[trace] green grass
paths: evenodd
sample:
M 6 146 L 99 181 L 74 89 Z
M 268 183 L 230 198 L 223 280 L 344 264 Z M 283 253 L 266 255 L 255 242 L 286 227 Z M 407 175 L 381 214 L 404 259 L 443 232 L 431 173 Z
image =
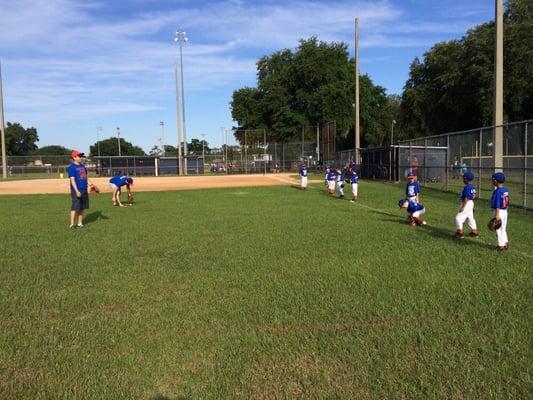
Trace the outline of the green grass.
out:
M 2 239 L 0 278 L 0 398 L 166 399 L 287 398 L 472 398 L 532 398 L 533 252 L 531 245 L 533 213 L 512 208 L 509 215 L 510 251 L 498 254 L 493 248 L 496 237 L 484 227 L 491 214 L 485 201 L 475 204 L 481 238 L 458 241 L 452 237 L 459 196 L 425 189 L 422 194 L 428 227 L 409 227 L 396 204 L 403 192 L 403 185 L 361 182 L 361 203 L 354 204 L 327 196 L 321 183 L 304 192 L 288 187 L 137 193 L 134 207 L 113 208 L 108 195 L 92 196 L 84 230 L 68 230 L 69 195 L 0 196 L 0 235 Z

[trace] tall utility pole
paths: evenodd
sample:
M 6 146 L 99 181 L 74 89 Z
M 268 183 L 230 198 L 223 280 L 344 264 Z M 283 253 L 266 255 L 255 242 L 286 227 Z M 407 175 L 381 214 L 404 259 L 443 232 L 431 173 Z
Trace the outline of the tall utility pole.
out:
M 359 37 L 358 24 L 358 18 L 355 18 L 355 51 L 354 55 L 355 73 L 355 103 L 354 107 L 355 121 L 354 120 L 355 126 L 355 161 L 356 165 L 360 165 L 359 149 L 360 151 L 360 139 L 359 110 L 360 112 L 359 103 L 359 73 L 358 46 Z
M 166 156 L 165 155 L 164 132 L 164 121 L 160 121 L 161 131 L 161 136 L 160 140 L 162 149 L 162 157 Z
M 494 75 L 494 113 L 493 117 L 494 133 L 494 167 L 495 171 L 503 171 L 503 82 L 503 0 L 495 0 L 495 19 L 496 25 Z
M 96 128 L 97 132 L 97 150 L 98 156 L 99 158 L 101 154 L 100 151 L 100 133 L 102 132 L 103 128 L 100 126 L 99 126 Z
M 177 121 L 177 136 L 178 144 L 177 142 L 178 170 L 178 174 L 183 176 L 183 162 L 182 158 L 181 135 L 181 114 L 180 101 L 179 88 L 178 69 L 177 62 L 175 68 L 176 90 L 176 99 Z
M 206 136 L 205 134 L 201 134 L 202 138 L 202 157 L 204 163 L 205 161 L 205 136 Z
M 4 114 L 3 99 L 2 80 L 1 67 L 0 63 L 0 128 L 2 147 L 1 151 L 2 157 L 2 162 L 3 178 L 6 179 L 7 177 L 7 161 L 6 155 L 5 132 L 5 127 Z
M 120 129 L 119 127 L 115 128 L 117 129 L 117 133 L 118 149 L 118 154 L 120 158 L 121 156 L 121 151 L 120 134 Z
M 183 69 L 183 65 L 182 48 L 184 43 L 188 41 L 185 30 L 178 29 L 176 32 L 175 40 L 179 45 L 180 64 L 181 84 L 181 99 L 182 113 L 183 131 L 183 135 L 185 164 L 184 171 L 185 175 L 187 175 L 187 143 L 186 126 L 185 111 L 184 88 Z

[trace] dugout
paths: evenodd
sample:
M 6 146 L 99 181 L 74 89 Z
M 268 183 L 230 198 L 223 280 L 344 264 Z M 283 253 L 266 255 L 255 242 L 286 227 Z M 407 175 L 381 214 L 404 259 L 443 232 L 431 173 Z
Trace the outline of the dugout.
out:
M 138 176 L 179 175 L 178 159 L 174 157 L 134 156 L 102 156 L 100 157 L 94 157 L 97 175 L 102 177 L 107 176 L 115 176 L 119 175 Z M 202 157 L 190 156 L 183 160 L 189 175 L 204 174 L 204 163 Z

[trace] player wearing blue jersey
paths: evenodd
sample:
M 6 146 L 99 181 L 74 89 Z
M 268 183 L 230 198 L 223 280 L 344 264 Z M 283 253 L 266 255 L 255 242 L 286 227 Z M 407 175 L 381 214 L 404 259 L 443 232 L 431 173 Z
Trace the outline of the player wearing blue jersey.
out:
M 86 155 L 74 149 L 71 153 L 71 157 L 74 161 L 67 168 L 70 184 L 70 190 L 72 202 L 70 213 L 70 228 L 83 227 L 83 214 L 84 210 L 89 208 L 89 201 L 88 188 L 94 186 L 88 179 L 88 171 L 84 164 L 82 164 L 82 159 Z M 76 222 L 76 216 L 77 218 L 77 225 Z
M 358 187 L 359 177 L 354 166 L 352 166 L 350 170 L 350 181 L 352 192 L 352 197 L 351 202 L 353 203 L 359 199 L 358 194 Z
M 414 200 L 409 200 L 401 199 L 398 204 L 400 208 L 405 208 L 407 213 L 407 219 L 409 224 L 413 226 L 418 225 L 426 225 L 426 221 L 423 220 L 421 216 L 423 214 L 426 212 L 425 207 L 420 203 Z
M 407 179 L 408 181 L 406 185 L 406 198 L 409 200 L 413 200 L 417 202 L 417 204 L 420 200 L 419 197 L 420 191 L 420 187 L 418 182 L 416 179 L 416 177 L 413 172 L 409 172 L 407 175 Z
M 342 168 L 337 168 L 336 171 L 335 179 L 336 183 L 336 189 L 339 195 L 339 198 L 344 198 L 344 183 L 345 185 L 344 178 L 345 174 L 344 173 L 341 169 Z
M 300 169 L 301 185 L 301 189 L 304 190 L 307 188 L 308 178 L 308 170 L 306 165 L 304 163 Z
M 133 178 L 124 175 L 122 176 L 116 176 L 112 177 L 109 181 L 109 185 L 112 191 L 112 197 L 113 205 L 123 207 L 123 205 L 120 199 L 121 192 L 123 187 L 126 186 L 127 193 L 128 199 L 132 197 L 131 189 L 131 185 L 133 185 Z
M 496 230 L 498 246 L 498 250 L 502 251 L 507 250 L 509 246 L 507 232 L 506 230 L 508 218 L 508 210 L 510 202 L 508 189 L 503 186 L 505 179 L 505 175 L 501 172 L 497 172 L 492 177 L 492 181 L 494 188 L 491 200 L 491 206 L 495 218 L 501 220 L 501 227 Z
M 335 174 L 329 166 L 326 170 L 326 172 L 325 181 L 328 189 L 328 193 L 332 195 L 335 193 L 335 178 L 336 178 Z
M 465 221 L 466 221 L 471 230 L 470 236 L 474 237 L 478 237 L 477 226 L 474 216 L 474 201 L 477 196 L 475 186 L 471 183 L 474 179 L 474 174 L 471 172 L 465 172 L 463 175 L 463 181 L 465 185 L 461 194 L 461 205 L 455 218 L 456 232 L 456 237 L 462 239 L 464 236 L 463 226 Z

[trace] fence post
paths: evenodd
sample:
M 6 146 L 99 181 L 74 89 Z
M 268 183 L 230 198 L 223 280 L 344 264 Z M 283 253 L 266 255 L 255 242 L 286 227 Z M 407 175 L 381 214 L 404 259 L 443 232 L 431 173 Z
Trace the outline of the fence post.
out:
M 427 167 L 427 139 L 424 139 L 424 181 L 426 186 L 428 181 L 427 176 L 428 178 Z
M 478 171 L 478 188 L 479 198 L 481 198 L 481 188 L 482 170 L 481 166 L 482 160 L 482 141 L 483 131 L 481 128 L 479 135 L 479 152 Z
M 267 130 L 263 129 L 264 137 L 264 175 L 266 175 L 267 169 L 266 162 L 267 164 L 266 155 L 267 151 L 266 150 L 267 147 L 266 142 L 266 131 Z
M 448 178 L 449 158 L 450 144 L 449 135 L 447 135 L 446 138 L 446 143 L 447 147 L 446 152 L 446 157 L 445 164 L 446 162 L 445 169 L 445 190 L 448 191 Z
M 245 129 L 245 174 L 249 173 L 248 172 L 248 165 L 247 148 L 247 132 Z
M 528 156 L 528 122 L 526 122 L 525 125 L 524 146 L 525 151 L 524 152 L 524 185 L 523 189 L 524 193 L 523 198 L 523 205 L 525 209 L 527 206 L 527 178 Z

